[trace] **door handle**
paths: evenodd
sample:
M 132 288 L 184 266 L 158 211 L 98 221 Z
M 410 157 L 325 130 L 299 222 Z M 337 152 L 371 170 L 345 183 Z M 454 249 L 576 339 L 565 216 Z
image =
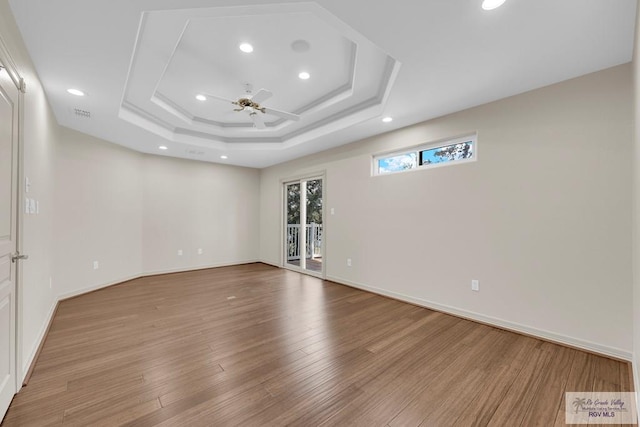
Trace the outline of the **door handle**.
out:
M 19 253 L 19 252 L 14 255 L 11 256 L 11 260 L 13 264 L 14 263 L 18 260 L 26 260 L 30 257 L 28 255 L 22 254 Z

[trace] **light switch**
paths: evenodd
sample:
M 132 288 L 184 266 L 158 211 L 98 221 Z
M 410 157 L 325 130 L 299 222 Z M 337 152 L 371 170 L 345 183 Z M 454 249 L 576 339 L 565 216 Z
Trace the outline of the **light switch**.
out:
M 30 206 L 29 208 L 30 212 L 28 213 L 32 214 L 35 214 L 36 212 L 36 200 L 34 199 L 30 199 Z
M 29 214 L 30 212 L 30 200 L 29 198 L 25 198 L 25 214 Z
M 333 215 L 335 215 L 335 209 L 333 208 L 330 209 L 330 214 Z

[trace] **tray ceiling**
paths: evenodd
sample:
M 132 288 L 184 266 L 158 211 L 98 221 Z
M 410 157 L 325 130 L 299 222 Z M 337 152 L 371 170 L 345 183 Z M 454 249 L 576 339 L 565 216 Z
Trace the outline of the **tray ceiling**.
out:
M 172 141 L 224 149 L 241 142 L 244 149 L 277 150 L 314 139 L 313 130 L 332 132 L 378 116 L 400 64 L 361 35 L 315 4 L 314 3 L 194 9 L 143 13 L 119 116 L 133 124 Z M 204 102 L 195 98 L 200 94 L 212 94 L 233 100 L 246 96 L 246 87 L 253 87 L 253 94 L 262 87 L 274 93 L 263 105 L 299 115 L 300 121 L 287 120 L 268 114 L 264 115 L 265 129 L 256 128 L 246 112 L 234 111 L 235 105 L 209 97 Z M 250 53 L 241 52 L 239 45 L 243 42 L 249 42 L 255 49 Z M 298 74 L 304 71 L 312 74 L 308 80 L 299 79 Z M 302 51 L 295 46 L 304 46 Z
M 377 2 L 362 0 L 273 3 L 268 1 L 194 0 L 113 0 L 77 1 L 9 0 L 58 122 L 69 127 L 142 152 L 261 168 L 339 145 L 630 61 L 632 54 L 636 0 L 605 2 L 598 0 L 510 0 L 494 11 L 482 11 L 481 0 Z M 264 87 L 274 94 L 260 105 L 300 115 L 298 122 L 265 113 L 265 129 L 256 129 L 247 113 L 234 111 L 235 105 L 208 97 L 204 102 L 195 98 L 204 92 L 232 100 L 244 97 L 247 83 L 255 93 Z M 67 88 L 80 88 L 87 96 L 77 98 L 67 93 Z M 240 43 L 251 43 L 254 52 L 246 53 L 239 49 Z M 297 76 L 303 70 L 311 75 L 306 81 Z M 383 116 L 393 116 L 392 123 L 382 123 Z M 408 146 L 426 141 L 407 141 Z

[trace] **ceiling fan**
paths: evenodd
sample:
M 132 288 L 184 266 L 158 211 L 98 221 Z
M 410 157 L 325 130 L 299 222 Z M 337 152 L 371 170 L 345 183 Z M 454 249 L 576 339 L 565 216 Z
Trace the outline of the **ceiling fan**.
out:
M 256 93 L 252 95 L 252 84 L 246 84 L 245 89 L 246 95 L 235 101 L 212 94 L 204 93 L 205 96 L 222 101 L 228 102 L 237 106 L 233 111 L 243 111 L 248 113 L 253 122 L 255 127 L 259 129 L 265 129 L 266 127 L 262 114 L 268 114 L 280 117 L 289 120 L 298 121 L 301 116 L 291 113 L 282 111 L 267 107 L 262 106 L 261 103 L 269 98 L 273 95 L 271 91 L 265 89 L 261 89 Z

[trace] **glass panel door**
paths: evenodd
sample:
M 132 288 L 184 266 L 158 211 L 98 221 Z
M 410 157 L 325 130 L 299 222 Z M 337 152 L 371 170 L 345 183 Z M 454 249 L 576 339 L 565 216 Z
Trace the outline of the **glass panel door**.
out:
M 322 179 L 306 180 L 306 231 L 305 235 L 306 239 L 306 250 L 305 269 L 322 274 L 322 242 L 323 220 L 323 198 Z
M 285 198 L 285 216 L 286 220 L 284 242 L 285 266 L 295 270 L 300 270 L 322 276 L 323 270 L 323 178 L 313 178 L 284 184 Z
M 286 219 L 285 240 L 285 263 L 297 267 L 304 267 L 300 264 L 305 262 L 305 258 L 301 256 L 301 250 L 304 237 L 304 233 L 300 233 L 301 217 L 300 206 L 301 208 L 301 182 L 285 184 L 285 195 L 286 199 L 285 212 Z

